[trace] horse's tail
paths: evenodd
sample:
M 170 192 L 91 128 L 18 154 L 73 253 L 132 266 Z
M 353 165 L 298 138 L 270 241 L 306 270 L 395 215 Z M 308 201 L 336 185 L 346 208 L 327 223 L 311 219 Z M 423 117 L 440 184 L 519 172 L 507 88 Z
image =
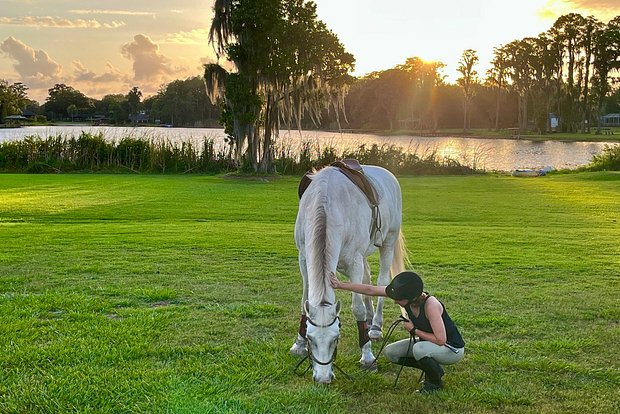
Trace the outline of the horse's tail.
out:
M 404 271 L 412 266 L 409 260 L 408 255 L 408 251 L 406 247 L 405 240 L 401 230 L 395 244 L 394 249 L 394 255 L 391 267 L 390 268 L 390 274 L 391 278 Z M 407 313 L 403 307 L 400 307 L 401 315 L 406 319 L 410 318 Z
M 391 278 L 411 267 L 411 264 L 408 258 L 408 252 L 406 246 L 405 240 L 403 234 L 401 230 L 394 246 L 394 254 L 392 263 L 390 268 Z

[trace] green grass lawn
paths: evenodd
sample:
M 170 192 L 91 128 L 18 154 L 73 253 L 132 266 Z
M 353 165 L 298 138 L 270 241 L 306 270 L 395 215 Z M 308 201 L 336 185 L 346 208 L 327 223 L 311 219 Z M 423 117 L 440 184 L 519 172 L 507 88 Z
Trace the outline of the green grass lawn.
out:
M 329 386 L 315 386 L 309 374 L 300 377 L 291 371 L 298 360 L 287 354 L 298 327 L 301 286 L 292 232 L 297 208 L 297 178 L 282 178 L 269 182 L 206 176 L 67 175 L 0 175 L 0 413 L 406 413 L 607 413 L 620 412 L 620 172 L 556 175 L 528 179 L 494 175 L 462 177 L 400 177 L 404 198 L 404 230 L 413 266 L 423 275 L 428 289 L 445 302 L 468 344 L 464 361 L 446 368 L 445 391 L 424 397 L 414 394 L 419 371 L 404 370 L 396 390 L 392 386 L 398 370 L 381 358 L 378 373 L 363 373 L 358 367 L 357 333 L 348 293 L 337 292 L 344 305 L 338 363 L 353 379 L 340 376 Z M 385 311 L 388 323 L 398 316 L 398 307 L 390 303 Z

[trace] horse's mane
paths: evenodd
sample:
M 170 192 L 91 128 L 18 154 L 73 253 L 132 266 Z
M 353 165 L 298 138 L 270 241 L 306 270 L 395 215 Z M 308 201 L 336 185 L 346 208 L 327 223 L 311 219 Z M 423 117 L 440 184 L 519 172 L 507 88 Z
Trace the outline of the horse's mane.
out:
M 312 203 L 308 211 L 309 215 L 306 228 L 307 246 L 306 245 L 309 290 L 308 297 L 310 303 L 317 304 L 329 302 L 328 291 L 333 292 L 328 280 L 330 271 L 329 264 L 333 259 L 334 249 L 327 248 L 331 243 L 330 236 L 327 230 L 327 213 L 326 208 L 328 201 L 327 188 L 328 190 L 328 183 L 332 175 L 330 169 L 338 173 L 336 169 L 329 167 L 319 171 L 315 171 L 309 176 L 312 180 L 313 194 Z

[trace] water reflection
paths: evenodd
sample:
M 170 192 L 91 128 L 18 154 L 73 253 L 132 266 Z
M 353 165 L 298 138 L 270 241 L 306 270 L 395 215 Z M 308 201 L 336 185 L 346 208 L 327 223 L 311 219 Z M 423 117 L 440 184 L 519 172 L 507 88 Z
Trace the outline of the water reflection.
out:
M 286 131 L 282 131 L 276 145 L 279 152 L 294 155 L 299 154 L 302 142 L 311 142 L 314 150 L 319 154 L 325 147 L 335 147 L 338 151 L 355 150 L 361 145 L 397 146 L 408 152 L 424 157 L 434 154 L 440 157 L 448 157 L 467 165 L 488 170 L 507 171 L 519 168 L 540 168 L 548 166 L 555 168 L 575 168 L 589 163 L 594 155 L 600 153 L 606 145 L 619 145 L 615 143 L 587 142 L 537 141 L 498 139 L 484 139 L 449 137 L 382 136 L 370 134 L 339 133 L 318 131 Z M 103 133 L 107 139 L 117 141 L 125 137 L 144 138 L 159 140 L 168 140 L 172 142 L 187 141 L 199 143 L 205 138 L 213 139 L 219 148 L 226 147 L 224 129 L 196 128 L 119 127 L 99 126 L 36 126 L 14 129 L 0 129 L 0 141 L 15 140 L 30 136 L 39 136 L 43 137 L 60 135 L 65 137 L 78 136 L 83 131 L 91 133 Z

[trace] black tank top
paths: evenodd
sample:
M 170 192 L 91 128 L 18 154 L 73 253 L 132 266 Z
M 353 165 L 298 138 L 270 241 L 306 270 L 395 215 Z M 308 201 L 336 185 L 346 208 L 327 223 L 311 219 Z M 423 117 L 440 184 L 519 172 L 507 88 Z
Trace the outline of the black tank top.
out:
M 440 301 L 443 311 L 441 316 L 446 329 L 447 343 L 456 348 L 463 348 L 465 345 L 464 341 L 456 326 L 448 314 L 442 302 Z M 414 324 L 415 328 L 429 333 L 433 333 L 433 331 L 429 321 L 425 313 L 426 300 L 431 297 L 429 294 L 423 304 L 420 305 L 420 311 L 418 317 L 415 317 L 410 306 L 406 306 L 405 309 L 409 318 Z

